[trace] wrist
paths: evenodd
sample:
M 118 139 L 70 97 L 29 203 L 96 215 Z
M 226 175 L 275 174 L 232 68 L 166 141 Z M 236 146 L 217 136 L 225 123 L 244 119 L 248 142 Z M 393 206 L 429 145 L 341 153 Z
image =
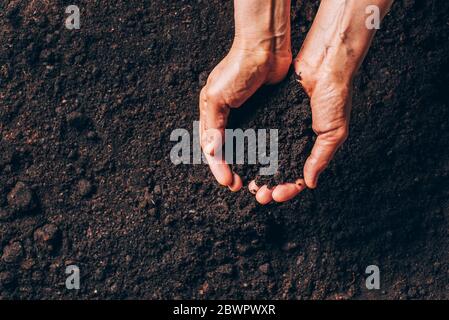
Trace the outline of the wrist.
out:
M 270 52 L 274 53 L 291 51 L 291 42 L 290 38 L 291 34 L 290 19 L 290 0 L 281 0 L 277 1 L 267 0 L 234 0 L 234 8 L 235 30 L 234 45 L 241 49 L 253 51 L 253 50 Z
M 254 52 L 263 52 L 269 54 L 286 54 L 291 55 L 291 48 L 290 35 L 283 34 L 277 35 L 266 33 L 252 34 L 236 32 L 233 43 L 233 47 L 237 49 Z
M 332 73 L 342 81 L 347 83 L 351 83 L 357 72 L 359 68 L 365 54 L 355 48 L 350 44 L 340 41 L 340 43 L 334 44 L 336 45 L 328 49 L 324 56 L 321 66 L 324 69 L 328 72 Z
M 296 60 L 301 70 L 310 76 L 314 75 L 316 76 L 326 74 L 331 76 L 339 80 L 339 82 L 350 84 L 355 76 L 365 55 L 364 49 L 353 45 L 343 34 L 341 36 L 332 38 L 332 42 L 321 41 L 316 43 L 312 46 L 305 44 L 298 55 Z
M 376 30 L 367 28 L 366 25 L 366 7 L 370 4 L 375 4 L 380 8 L 382 18 L 386 13 L 393 0 L 350 0 L 350 1 L 338 0 L 334 1 L 322 1 L 318 12 L 311 29 L 308 34 L 298 57 L 298 61 L 304 60 L 304 65 L 309 66 L 315 71 L 322 70 L 336 74 L 342 81 L 351 82 L 361 65 L 370 46 Z

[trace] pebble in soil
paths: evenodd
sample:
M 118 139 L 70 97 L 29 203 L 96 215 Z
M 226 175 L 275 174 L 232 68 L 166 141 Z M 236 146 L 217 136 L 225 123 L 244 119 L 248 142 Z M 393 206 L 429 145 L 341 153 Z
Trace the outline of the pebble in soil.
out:
M 94 192 L 94 188 L 92 184 L 89 180 L 85 179 L 81 179 L 78 183 L 78 192 L 81 197 L 86 198 L 84 197 L 89 197 Z
M 23 255 L 23 247 L 21 243 L 17 241 L 15 241 L 8 245 L 3 249 L 2 260 L 6 263 L 15 263 L 19 261 Z
M 22 182 L 18 182 L 15 186 L 9 193 L 7 196 L 8 204 L 14 211 L 19 212 L 23 212 L 32 210 L 36 207 L 36 203 L 34 195 L 32 191 L 28 186 L 28 185 Z
M 59 243 L 60 236 L 60 232 L 57 226 L 53 224 L 46 224 L 40 228 L 36 229 L 34 233 L 34 240 L 37 246 L 42 249 L 50 252 L 54 250 Z

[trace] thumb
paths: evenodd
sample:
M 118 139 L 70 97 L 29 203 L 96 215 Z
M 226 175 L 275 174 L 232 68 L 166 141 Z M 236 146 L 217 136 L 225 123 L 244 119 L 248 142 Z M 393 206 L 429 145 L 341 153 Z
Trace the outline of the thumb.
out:
M 206 154 L 213 155 L 220 150 L 224 142 L 224 134 L 228 116 L 229 114 L 229 107 L 218 103 L 215 99 L 207 95 L 207 91 L 203 89 L 200 96 L 200 125 L 201 123 L 200 133 L 201 145 L 203 150 Z
M 202 149 L 204 152 L 211 171 L 215 178 L 221 185 L 230 186 L 234 190 L 241 188 L 233 185 L 234 176 L 229 166 L 222 157 L 221 151 L 224 140 L 225 127 L 229 113 L 229 107 L 223 104 L 217 103 L 218 100 L 207 94 L 207 89 L 202 89 L 200 96 L 200 141 Z
M 348 132 L 347 127 L 343 127 L 325 133 L 319 134 L 316 140 L 310 155 L 306 161 L 304 168 L 304 180 L 308 188 L 316 188 L 319 176 L 324 170 L 332 159 L 335 153 L 347 138 Z

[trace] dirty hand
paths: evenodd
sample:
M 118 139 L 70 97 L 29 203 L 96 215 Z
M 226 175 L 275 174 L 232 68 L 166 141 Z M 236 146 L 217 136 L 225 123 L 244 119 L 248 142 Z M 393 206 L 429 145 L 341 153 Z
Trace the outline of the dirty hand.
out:
M 262 204 L 266 204 L 272 201 L 281 202 L 290 200 L 307 187 L 316 188 L 320 173 L 325 169 L 338 149 L 348 136 L 349 121 L 352 98 L 353 79 L 363 60 L 370 46 L 376 30 L 368 28 L 366 23 L 367 17 L 366 10 L 368 6 L 374 6 L 379 9 L 379 20 L 384 17 L 392 5 L 393 0 L 336 0 L 334 1 L 322 1 L 316 17 L 303 45 L 294 63 L 295 71 L 298 76 L 298 80 L 310 98 L 312 114 L 312 127 L 317 136 L 317 140 L 304 166 L 304 179 L 298 179 L 293 183 L 281 184 L 270 190 L 267 186 L 258 187 L 253 180 L 249 187 L 251 192 L 256 194 L 257 201 Z
M 331 71 L 326 69 L 310 70 L 305 66 L 301 60 L 295 60 L 295 70 L 298 75 L 298 80 L 310 98 L 310 102 L 312 111 L 312 127 L 317 136 L 314 147 L 304 166 L 304 179 L 298 179 L 294 182 L 281 184 L 270 190 L 267 186 L 258 187 L 253 180 L 250 184 L 250 191 L 256 194 L 257 201 L 262 204 L 267 204 L 273 200 L 277 202 L 284 202 L 293 198 L 307 187 L 312 188 L 316 188 L 319 175 L 328 165 L 337 150 L 347 138 L 350 112 L 352 99 L 352 79 L 346 79 L 342 74 L 335 74 Z
M 213 174 L 218 182 L 234 191 L 240 190 L 242 186 L 242 180 L 230 167 L 223 158 L 220 151 L 224 142 L 225 129 L 230 109 L 239 107 L 263 85 L 277 83 L 285 77 L 291 64 L 292 58 L 290 44 L 290 1 L 284 0 L 273 4 L 271 0 L 252 0 L 240 1 L 236 0 L 234 4 L 235 8 L 235 25 L 236 32 L 233 44 L 227 56 L 217 65 L 208 78 L 206 85 L 201 91 L 199 104 L 200 114 L 200 136 L 201 146 Z

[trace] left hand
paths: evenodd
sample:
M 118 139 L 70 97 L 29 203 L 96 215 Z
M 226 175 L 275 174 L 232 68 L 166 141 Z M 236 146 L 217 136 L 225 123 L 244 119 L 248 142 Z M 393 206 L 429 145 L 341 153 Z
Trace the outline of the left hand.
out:
M 324 65 L 317 70 L 306 63 L 302 58 L 298 58 L 295 62 L 295 70 L 298 75 L 298 80 L 310 98 L 312 113 L 312 127 L 317 136 L 315 144 L 304 166 L 304 179 L 291 180 L 292 182 L 279 185 L 270 190 L 267 186 L 258 187 L 253 180 L 250 185 L 250 191 L 256 194 L 257 201 L 262 204 L 267 204 L 273 200 L 277 202 L 284 202 L 293 198 L 306 188 L 316 188 L 319 176 L 328 165 L 336 152 L 346 139 L 348 135 L 350 113 L 352 102 L 352 78 L 336 72 L 328 66 Z

